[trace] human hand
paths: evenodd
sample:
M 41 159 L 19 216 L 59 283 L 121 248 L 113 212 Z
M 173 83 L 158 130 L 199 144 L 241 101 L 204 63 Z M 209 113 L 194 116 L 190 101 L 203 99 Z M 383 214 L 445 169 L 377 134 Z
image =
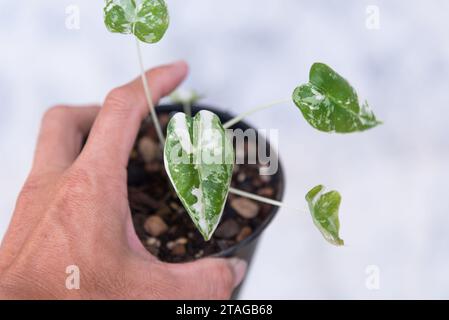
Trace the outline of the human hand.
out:
M 208 258 L 185 264 L 171 264 L 160 262 L 145 249 L 137 237 L 132 222 L 127 193 L 127 169 L 128 158 L 142 121 L 149 112 L 140 78 L 126 85 L 115 89 L 108 94 L 103 107 L 73 107 L 61 106 L 50 109 L 44 116 L 31 172 L 19 196 L 11 223 L 0 247 L 0 298 L 54 299 L 225 299 L 230 297 L 234 288 L 242 281 L 247 264 L 241 260 Z M 150 84 L 155 105 L 161 96 L 171 92 L 187 75 L 186 63 L 179 62 L 149 71 L 146 75 Z M 66 288 L 66 267 L 76 265 L 80 272 L 80 287 L 77 291 Z M 82 149 L 82 142 L 89 133 L 88 140 Z

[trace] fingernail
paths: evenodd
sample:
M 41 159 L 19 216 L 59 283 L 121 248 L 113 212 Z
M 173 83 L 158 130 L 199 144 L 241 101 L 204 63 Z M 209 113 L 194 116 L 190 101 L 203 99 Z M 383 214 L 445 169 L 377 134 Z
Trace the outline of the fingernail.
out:
M 234 288 L 235 288 L 243 281 L 247 268 L 247 262 L 241 259 L 237 258 L 231 258 L 228 260 L 234 274 Z

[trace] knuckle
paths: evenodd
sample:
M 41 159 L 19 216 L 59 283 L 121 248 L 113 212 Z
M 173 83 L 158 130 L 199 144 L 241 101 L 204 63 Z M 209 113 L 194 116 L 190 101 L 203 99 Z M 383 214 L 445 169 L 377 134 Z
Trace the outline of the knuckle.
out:
M 123 86 L 122 87 L 118 87 L 110 91 L 106 98 L 106 100 L 105 105 L 106 105 L 112 108 L 122 109 L 129 106 L 131 103 L 133 97 L 128 88 L 127 88 Z
M 78 200 L 82 200 L 85 194 L 90 192 L 93 187 L 93 179 L 90 173 L 86 170 L 79 168 L 73 168 L 68 171 L 66 175 L 63 177 L 61 186 L 59 189 L 59 195 L 63 202 L 67 205 Z
M 80 168 L 71 169 L 65 174 L 61 178 L 57 186 L 57 190 L 51 204 L 51 212 L 64 227 L 70 228 L 80 223 L 80 213 L 86 212 L 91 213 L 94 208 L 94 198 L 100 196 L 94 190 L 94 176 L 87 171 Z
M 91 174 L 87 170 L 78 167 L 74 167 L 69 170 L 67 174 L 64 178 L 64 184 L 67 189 L 74 191 L 83 191 L 90 188 L 93 183 L 93 179 Z
M 128 119 L 131 117 L 135 117 L 140 118 L 146 115 L 148 110 L 146 106 L 142 106 L 140 102 L 138 104 L 139 96 L 143 93 L 134 91 L 136 90 L 129 86 L 123 86 L 114 89 L 110 92 L 106 98 L 104 106 L 107 110 L 113 117 L 119 121 L 124 119 Z

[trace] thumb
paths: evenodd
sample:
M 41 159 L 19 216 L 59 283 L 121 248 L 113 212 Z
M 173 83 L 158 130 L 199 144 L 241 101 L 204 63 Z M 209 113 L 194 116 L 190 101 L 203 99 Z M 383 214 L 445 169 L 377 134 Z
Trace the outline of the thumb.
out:
M 183 264 L 173 265 L 177 274 L 177 278 L 181 283 L 181 295 L 189 299 L 229 299 L 233 291 L 242 281 L 245 275 L 247 267 L 247 263 L 243 260 L 236 258 L 223 259 L 213 258 L 206 258 L 197 261 Z
M 82 152 L 82 157 L 89 162 L 94 163 L 103 168 L 107 165 L 115 167 L 126 168 L 129 160 L 129 155 L 135 140 L 143 119 L 148 115 L 149 110 L 143 87 L 141 78 L 139 77 L 128 84 L 112 90 L 108 95 L 96 119 L 90 132 L 88 140 Z M 148 71 L 145 75 L 150 83 L 153 102 L 156 105 L 159 99 L 174 90 L 182 81 L 186 76 L 188 71 L 188 67 L 185 62 L 180 61 L 176 63 L 158 67 Z

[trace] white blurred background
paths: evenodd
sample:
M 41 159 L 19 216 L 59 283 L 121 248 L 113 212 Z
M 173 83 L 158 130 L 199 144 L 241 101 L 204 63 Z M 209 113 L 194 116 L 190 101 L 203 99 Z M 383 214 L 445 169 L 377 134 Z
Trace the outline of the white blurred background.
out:
M 384 125 L 364 133 L 349 135 L 328 135 L 312 129 L 293 105 L 286 105 L 252 116 L 248 121 L 260 128 L 278 128 L 280 132 L 279 150 L 287 176 L 286 204 L 305 207 L 303 197 L 310 187 L 320 183 L 342 192 L 341 233 L 347 244 L 344 248 L 335 248 L 326 243 L 305 214 L 283 210 L 264 234 L 241 298 L 449 298 L 449 155 L 449 1 L 427 1 L 249 0 L 170 0 L 171 26 L 160 44 L 144 46 L 144 58 L 148 67 L 182 58 L 189 62 L 192 71 L 185 85 L 206 95 L 205 102 L 236 113 L 257 104 L 289 97 L 295 85 L 307 81 L 309 67 L 315 60 L 327 63 L 348 79 L 369 102 Z M 41 116 L 48 107 L 61 103 L 79 104 L 102 101 L 108 90 L 137 76 L 138 72 L 134 42 L 132 37 L 108 33 L 102 22 L 102 0 L 0 1 L 0 237 L 6 230 L 17 195 L 30 167 Z M 65 26 L 71 4 L 80 10 L 80 29 L 71 29 Z M 378 8 L 379 29 L 372 19 Z M 379 286 L 372 282 L 379 270 Z

